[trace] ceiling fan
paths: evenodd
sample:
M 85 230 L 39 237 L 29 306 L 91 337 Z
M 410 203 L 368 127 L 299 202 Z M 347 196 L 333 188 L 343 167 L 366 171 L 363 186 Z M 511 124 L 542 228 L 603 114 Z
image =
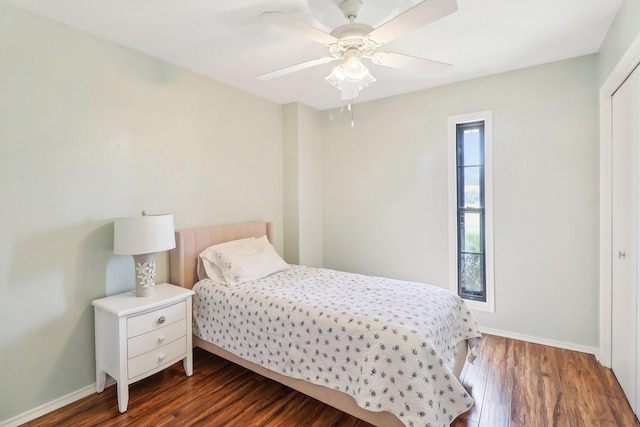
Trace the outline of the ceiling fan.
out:
M 325 79 L 341 91 L 341 99 L 350 100 L 356 97 L 360 91 L 376 80 L 362 62 L 363 58 L 370 60 L 373 64 L 396 68 L 402 68 L 413 62 L 427 63 L 439 68 L 450 68 L 451 64 L 390 52 L 377 50 L 383 45 L 405 34 L 453 13 L 457 10 L 456 0 L 425 0 L 376 28 L 362 23 L 355 22 L 363 5 L 363 0 L 334 0 L 349 22 L 336 28 L 328 34 L 284 13 L 275 11 L 262 13 L 261 19 L 299 33 L 328 47 L 329 56 L 311 60 L 259 75 L 257 79 L 266 80 L 337 60 L 342 60 Z

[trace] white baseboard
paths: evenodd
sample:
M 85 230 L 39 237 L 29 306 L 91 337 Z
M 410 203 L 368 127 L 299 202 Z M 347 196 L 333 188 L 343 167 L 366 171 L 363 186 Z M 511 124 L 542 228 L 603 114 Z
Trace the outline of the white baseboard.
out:
M 90 395 L 96 393 L 96 385 L 95 383 L 61 397 L 9 419 L 4 421 L 0 421 L 0 427 L 16 427 L 33 420 L 37 418 Z M 108 377 L 105 388 L 115 384 L 115 380 Z
M 598 347 L 592 347 L 552 340 L 544 338 L 535 337 L 512 332 L 489 328 L 480 327 L 480 331 L 487 334 L 529 342 L 563 349 L 592 354 L 599 360 L 598 356 L 599 352 Z

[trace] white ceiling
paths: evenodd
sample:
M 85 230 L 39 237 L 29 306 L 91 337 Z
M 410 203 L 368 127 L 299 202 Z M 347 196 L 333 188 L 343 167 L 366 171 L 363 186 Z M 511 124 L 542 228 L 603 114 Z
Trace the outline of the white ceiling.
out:
M 327 55 L 326 47 L 301 35 L 260 20 L 259 16 L 266 11 L 282 11 L 326 32 L 347 22 L 335 4 L 339 0 L 23 0 L 4 0 L 11 3 L 68 25 L 177 65 L 280 104 L 298 101 L 320 110 L 341 106 L 340 92 L 324 80 L 336 63 L 325 64 L 266 81 L 254 78 L 259 74 Z M 403 36 L 384 46 L 386 50 L 453 64 L 453 69 L 441 75 L 434 75 L 419 69 L 400 70 L 366 64 L 378 81 L 360 92 L 357 103 L 483 76 L 597 52 L 623 0 L 459 0 L 457 12 Z M 364 5 L 357 21 L 376 27 L 421 1 L 417 0 L 363 0 Z

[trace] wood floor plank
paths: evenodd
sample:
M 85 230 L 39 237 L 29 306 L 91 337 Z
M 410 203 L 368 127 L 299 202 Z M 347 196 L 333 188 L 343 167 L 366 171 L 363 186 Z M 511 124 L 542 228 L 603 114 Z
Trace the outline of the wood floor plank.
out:
M 483 405 L 481 417 L 478 425 L 482 426 L 503 427 L 509 427 L 510 423 L 510 415 L 508 406 L 498 404 L 490 401 L 485 401 Z
M 487 383 L 487 378 L 476 374 L 470 374 L 467 372 L 463 377 L 463 384 L 476 403 L 467 414 L 468 421 L 479 422 L 480 420 L 482 405 L 477 403 L 484 401 L 485 391 Z
M 510 391 L 512 387 L 513 378 L 509 371 L 507 361 L 509 357 L 511 346 L 511 341 L 505 338 L 499 337 L 495 337 L 491 346 L 482 347 L 483 354 L 482 359 L 483 368 L 480 371 L 480 375 L 486 378 L 491 378 L 491 381 L 487 381 L 486 387 L 484 395 L 484 399 L 506 407 L 510 406 L 512 397 Z
M 26 427 L 71 426 L 152 426 L 307 427 L 372 427 L 362 421 L 199 349 L 194 349 L 194 376 L 186 377 L 181 363 L 132 385 L 128 409 L 124 414 L 118 413 L 116 387 L 108 387 L 102 394 L 94 394 L 27 423 Z M 640 427 L 613 373 L 599 364 L 591 355 L 498 337 L 485 334 L 479 349 L 479 356 L 474 364 L 465 366 L 461 380 L 476 402 L 472 410 L 460 416 L 451 424 L 455 427 L 484 427 L 611 426 Z

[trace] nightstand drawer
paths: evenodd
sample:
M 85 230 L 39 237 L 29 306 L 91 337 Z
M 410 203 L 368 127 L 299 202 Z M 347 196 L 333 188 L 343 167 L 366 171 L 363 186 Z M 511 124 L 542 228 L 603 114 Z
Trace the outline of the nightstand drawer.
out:
M 162 366 L 175 359 L 185 356 L 187 354 L 186 335 L 177 340 L 159 348 L 149 352 L 133 358 L 128 361 L 128 378 L 131 379 L 152 370 Z
M 127 343 L 128 349 L 128 358 L 130 359 L 174 341 L 177 339 L 186 335 L 186 318 L 169 325 L 145 334 L 137 336 L 133 338 L 129 338 Z
M 186 304 L 185 301 L 138 316 L 132 317 L 127 319 L 127 337 L 129 338 L 137 336 L 165 326 L 182 319 L 186 318 Z

